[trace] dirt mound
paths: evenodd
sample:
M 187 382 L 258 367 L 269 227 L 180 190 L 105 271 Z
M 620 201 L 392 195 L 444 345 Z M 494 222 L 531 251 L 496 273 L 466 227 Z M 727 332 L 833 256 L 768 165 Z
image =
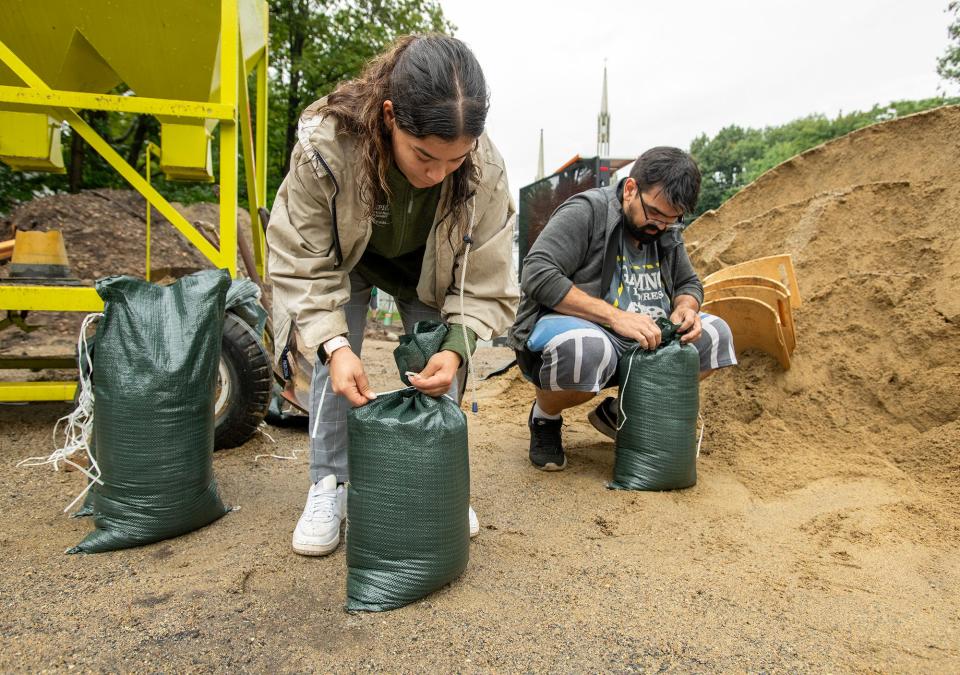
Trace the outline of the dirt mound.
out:
M 48 231 L 60 229 L 64 238 L 72 276 L 89 285 L 103 276 L 123 274 L 141 277 L 145 275 L 146 247 L 145 199 L 133 190 L 98 189 L 72 194 L 58 194 L 39 197 L 16 207 L 0 225 L 0 240 L 12 237 L 15 229 Z M 0 354 L 40 355 L 71 354 L 83 315 L 76 313 L 33 313 L 28 321 L 32 325 L 42 326 L 43 330 L 29 335 L 13 329 L 0 332 Z M 213 268 L 212 264 L 163 217 L 154 211 L 151 218 L 151 279 L 158 280 L 176 278 L 198 269 Z M 211 240 L 216 242 L 219 223 L 219 205 L 206 203 L 185 205 L 174 203 L 174 207 Z M 241 208 L 238 216 L 239 236 L 251 240 L 249 215 Z M 48 371 L 40 374 L 30 374 L 29 378 L 72 378 L 73 374 Z M 0 281 L 9 275 L 9 266 L 0 266 Z M 243 275 L 243 265 L 238 254 L 237 270 Z
M 89 283 L 103 276 L 118 274 L 144 276 L 146 253 L 145 199 L 133 190 L 98 189 L 83 191 L 77 194 L 56 194 L 37 198 L 14 209 L 6 220 L 7 229 L 0 231 L 0 238 L 11 235 L 12 227 L 45 231 L 57 229 L 63 233 L 73 276 Z M 153 270 L 171 269 L 175 272 L 213 267 L 211 263 L 155 210 L 151 218 L 151 257 Z M 202 231 L 215 233 L 219 220 L 217 205 L 204 203 L 185 206 L 174 203 L 175 208 Z M 250 237 L 250 218 L 241 208 L 238 219 L 241 236 Z M 0 267 L 0 278 L 7 276 L 6 271 Z M 238 268 L 243 266 L 238 256 Z
M 798 343 L 791 371 L 779 372 L 765 356 L 748 356 L 737 371 L 705 387 L 705 408 L 712 420 L 712 447 L 741 472 L 763 476 L 755 484 L 772 491 L 795 489 L 819 477 L 868 473 L 890 461 L 919 480 L 925 492 L 946 496 L 960 477 L 955 444 L 960 401 L 960 301 L 955 290 L 960 282 L 960 231 L 954 225 L 960 205 L 960 168 L 955 161 L 960 144 L 960 108 L 948 107 L 866 128 L 800 155 L 767 173 L 718 210 L 697 220 L 686 234 L 696 266 L 703 273 L 756 257 L 783 252 L 793 254 L 804 305 L 797 313 Z

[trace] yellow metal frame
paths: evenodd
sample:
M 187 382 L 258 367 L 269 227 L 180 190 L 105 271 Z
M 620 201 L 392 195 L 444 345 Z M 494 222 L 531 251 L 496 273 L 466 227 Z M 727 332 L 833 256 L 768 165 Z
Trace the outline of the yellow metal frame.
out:
M 0 60 L 24 82 L 24 87 L 0 86 L 0 109 L 46 113 L 58 121 L 64 121 L 117 171 L 148 202 L 148 219 L 151 206 L 166 218 L 189 242 L 217 267 L 224 268 L 236 277 L 237 247 L 238 146 L 242 144 L 256 265 L 261 278 L 265 276 L 265 239 L 257 215 L 266 195 L 268 21 L 264 21 L 264 47 L 256 62 L 256 118 L 255 135 L 252 127 L 247 88 L 247 74 L 240 42 L 238 0 L 221 0 L 220 101 L 209 102 L 106 95 L 52 89 L 0 40 Z M 143 177 L 120 156 L 77 112 L 84 109 L 105 110 L 126 113 L 149 114 L 164 118 L 215 119 L 220 123 L 219 194 L 219 248 L 213 245 L 150 184 L 149 176 Z M 61 311 L 95 312 L 103 310 L 103 303 L 92 287 L 0 285 L 0 310 Z M 0 383 L 0 401 L 37 401 L 72 400 L 76 383 L 62 382 Z M 148 224 L 146 278 L 150 277 L 149 228 Z M 147 166 L 149 171 L 151 149 L 147 148 Z M 238 130 L 243 143 L 238 143 Z

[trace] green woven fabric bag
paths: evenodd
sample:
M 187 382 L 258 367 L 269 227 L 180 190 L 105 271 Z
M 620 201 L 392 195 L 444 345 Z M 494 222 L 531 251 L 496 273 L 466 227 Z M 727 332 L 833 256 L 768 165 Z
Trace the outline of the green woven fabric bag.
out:
M 231 281 L 225 270 L 209 270 L 187 276 L 168 286 L 160 286 L 131 277 L 117 276 L 100 279 L 95 286 L 106 307 L 95 336 L 94 365 L 94 453 L 101 471 L 101 483 L 93 484 L 91 501 L 95 530 L 68 553 L 107 551 L 146 544 L 186 533 L 213 522 L 228 511 L 219 497 L 213 474 L 214 403 L 226 294 Z
M 662 318 L 658 323 L 662 333 L 662 344 L 654 351 L 636 348 L 624 354 L 618 366 L 620 418 L 622 423 L 616 437 L 614 479 L 607 487 L 629 490 L 669 490 L 690 487 L 696 484 L 696 427 L 699 408 L 699 357 L 696 348 L 691 345 L 681 345 L 676 325 Z
M 349 472 L 347 542 L 347 611 L 384 611 L 404 606 L 457 579 L 466 568 L 469 557 L 469 521 L 470 480 L 466 418 L 458 405 L 446 395 L 434 398 L 410 388 L 377 396 L 376 400 L 354 409 L 348 415 L 348 460 Z M 435 327 L 418 324 L 429 342 L 435 342 Z M 401 353 L 396 356 L 401 372 L 411 365 Z
M 394 358 L 400 374 L 401 379 L 405 385 L 412 386 L 406 374 L 410 372 L 419 373 L 425 368 L 428 361 L 441 347 L 448 331 L 446 324 L 435 321 L 424 320 L 414 324 L 412 332 L 400 337 L 398 346 L 394 351 Z

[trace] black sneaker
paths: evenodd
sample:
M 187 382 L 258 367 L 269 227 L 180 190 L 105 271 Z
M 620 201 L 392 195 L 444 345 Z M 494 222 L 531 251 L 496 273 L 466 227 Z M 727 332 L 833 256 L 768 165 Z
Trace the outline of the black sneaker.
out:
M 599 432 L 612 439 L 616 439 L 617 427 L 617 400 L 613 397 L 607 397 L 592 411 L 588 415 L 588 420 Z
M 562 419 L 553 420 L 533 417 L 533 408 L 531 408 L 528 424 L 530 431 L 530 443 L 529 456 L 531 463 L 539 469 L 546 471 L 559 471 L 565 469 L 566 461 L 561 435 Z

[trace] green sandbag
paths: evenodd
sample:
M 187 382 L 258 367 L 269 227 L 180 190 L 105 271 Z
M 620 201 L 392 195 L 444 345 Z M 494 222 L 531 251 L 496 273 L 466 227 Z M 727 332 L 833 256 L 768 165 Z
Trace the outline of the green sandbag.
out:
M 68 553 L 99 552 L 141 545 L 184 534 L 213 522 L 228 511 L 219 498 L 212 468 L 215 395 L 226 294 L 231 278 L 225 270 L 207 270 L 184 277 L 170 286 L 160 286 L 131 277 L 115 276 L 99 280 L 95 287 L 106 305 L 97 329 L 94 356 L 94 454 L 100 468 L 102 484 L 95 483 L 91 491 L 95 530 Z
M 377 396 L 375 400 L 351 411 L 348 416 L 348 459 L 349 473 L 347 543 L 347 611 L 383 611 L 404 606 L 457 579 L 466 568 L 469 557 L 469 520 L 470 481 L 466 417 L 457 404 L 446 395 L 434 398 L 410 388 Z M 409 364 L 400 353 L 401 372 Z
M 699 408 L 699 357 L 695 346 L 681 344 L 676 325 L 662 318 L 658 323 L 662 333 L 662 344 L 654 351 L 636 348 L 624 354 L 618 367 L 619 399 L 624 423 L 617 433 L 615 451 L 614 480 L 607 487 L 629 490 L 668 490 L 686 488 L 696 484 L 696 427 Z
M 258 285 L 249 279 L 236 279 L 231 283 L 226 296 L 226 308 L 239 317 L 259 336 L 263 334 L 266 327 L 268 315 L 266 311 L 260 303 L 261 291 Z
M 398 347 L 394 350 L 394 356 L 401 378 L 405 385 L 412 386 L 406 374 L 408 372 L 419 373 L 425 368 L 428 361 L 441 347 L 448 331 L 447 325 L 437 321 L 424 320 L 415 323 L 412 332 L 401 336 Z

